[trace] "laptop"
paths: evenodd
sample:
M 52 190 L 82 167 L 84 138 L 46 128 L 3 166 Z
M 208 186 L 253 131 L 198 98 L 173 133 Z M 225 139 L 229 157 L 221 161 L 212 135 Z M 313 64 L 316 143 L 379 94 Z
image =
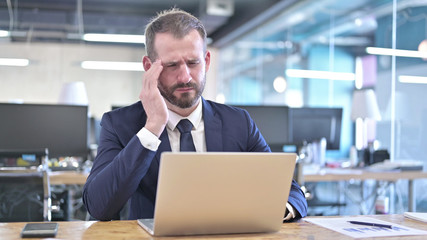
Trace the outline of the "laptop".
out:
M 278 231 L 282 225 L 296 161 L 296 155 L 292 153 L 203 152 L 166 152 L 161 155 L 154 219 L 137 219 L 138 224 L 153 236 L 173 236 L 211 234 L 253 233 Z

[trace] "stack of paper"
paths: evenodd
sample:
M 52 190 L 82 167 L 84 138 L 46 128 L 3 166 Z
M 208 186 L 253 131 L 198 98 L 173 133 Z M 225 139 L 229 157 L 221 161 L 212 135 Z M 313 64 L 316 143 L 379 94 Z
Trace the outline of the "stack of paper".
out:
M 353 238 L 386 237 L 399 236 L 422 235 L 427 236 L 427 231 L 412 228 L 390 222 L 378 220 L 373 218 L 367 217 L 362 216 L 362 217 L 319 217 L 307 217 L 303 220 L 312 223 L 349 236 Z M 355 221 L 359 222 L 363 222 L 372 224 L 383 225 L 390 225 L 390 228 L 373 226 L 359 225 L 350 223 Z
M 404 216 L 415 220 L 422 221 L 427 223 L 427 213 L 415 212 L 406 212 L 405 211 Z

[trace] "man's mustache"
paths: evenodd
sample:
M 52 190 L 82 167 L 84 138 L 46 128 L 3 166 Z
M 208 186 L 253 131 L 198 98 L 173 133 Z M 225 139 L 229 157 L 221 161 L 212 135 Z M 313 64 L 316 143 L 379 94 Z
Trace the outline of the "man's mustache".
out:
M 183 83 L 177 84 L 172 87 L 172 91 L 173 93 L 176 89 L 181 88 L 195 88 L 196 90 L 197 86 L 196 84 L 192 82 L 187 82 L 189 83 Z

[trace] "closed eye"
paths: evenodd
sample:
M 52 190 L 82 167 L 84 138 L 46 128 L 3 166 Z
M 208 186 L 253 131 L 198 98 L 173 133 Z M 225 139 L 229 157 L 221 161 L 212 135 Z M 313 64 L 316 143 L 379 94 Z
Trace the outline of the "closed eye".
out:
M 167 66 L 165 67 L 173 67 L 177 66 L 177 63 L 170 63 L 165 65 Z
M 189 61 L 187 64 L 190 66 L 194 66 L 200 63 L 200 61 L 196 60 L 198 61 Z

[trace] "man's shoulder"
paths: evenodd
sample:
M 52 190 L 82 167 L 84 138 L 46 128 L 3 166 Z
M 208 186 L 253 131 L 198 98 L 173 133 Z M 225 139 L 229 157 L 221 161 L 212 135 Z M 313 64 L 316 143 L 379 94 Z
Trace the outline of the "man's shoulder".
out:
M 205 107 L 215 112 L 224 113 L 236 113 L 240 114 L 244 113 L 244 110 L 238 107 L 233 106 L 231 105 L 219 103 L 209 100 L 205 100 Z
M 111 118 L 125 118 L 140 117 L 144 112 L 144 110 L 140 101 L 137 102 L 132 104 L 131 105 L 119 107 L 114 109 L 110 111 L 105 113 L 105 115 L 107 115 Z
M 124 105 L 119 107 L 115 107 L 112 111 L 109 112 L 125 111 L 130 111 L 141 108 L 142 110 L 142 105 L 140 101 L 138 101 L 134 103 L 129 105 Z
M 247 119 L 249 115 L 246 111 L 241 108 L 230 105 L 215 102 L 207 100 L 205 100 L 204 108 L 204 113 L 205 113 L 209 114 L 206 116 L 214 116 L 219 117 L 223 119 L 226 119 L 236 121 Z

